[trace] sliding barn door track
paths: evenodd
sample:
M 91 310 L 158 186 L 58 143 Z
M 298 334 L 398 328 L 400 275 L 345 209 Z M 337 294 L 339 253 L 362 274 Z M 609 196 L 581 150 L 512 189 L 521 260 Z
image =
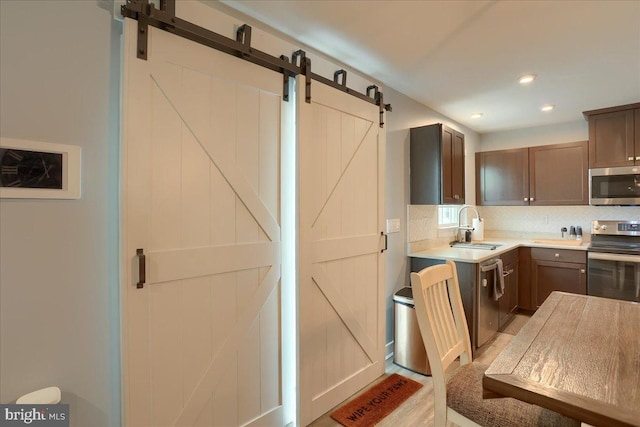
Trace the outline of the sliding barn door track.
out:
M 190 40 L 283 74 L 283 97 L 284 101 L 289 101 L 289 78 L 298 75 L 303 75 L 305 79 L 305 96 L 307 104 L 311 102 L 311 81 L 316 81 L 378 106 L 380 111 L 380 127 L 384 127 L 384 111 L 392 111 L 391 105 L 384 103 L 383 94 L 376 85 L 372 85 L 367 88 L 367 93 L 363 94 L 347 87 L 347 71 L 342 69 L 335 72 L 332 80 L 311 72 L 311 61 L 303 50 L 298 50 L 292 54 L 291 61 L 285 54 L 276 57 L 251 47 L 251 26 L 244 24 L 237 29 L 235 40 L 224 36 L 179 18 L 175 16 L 175 0 L 160 0 L 160 10 L 147 0 L 128 0 L 121 8 L 122 16 L 138 20 L 137 57 L 146 60 L 148 52 L 148 41 L 149 25 Z

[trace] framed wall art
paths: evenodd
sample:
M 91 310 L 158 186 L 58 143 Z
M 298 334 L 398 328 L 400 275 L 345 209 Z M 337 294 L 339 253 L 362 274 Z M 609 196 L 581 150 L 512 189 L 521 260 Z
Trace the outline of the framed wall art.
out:
M 77 146 L 53 143 L 7 138 L 0 138 L 0 198 L 66 199 L 79 199 L 81 194 L 81 148 Z

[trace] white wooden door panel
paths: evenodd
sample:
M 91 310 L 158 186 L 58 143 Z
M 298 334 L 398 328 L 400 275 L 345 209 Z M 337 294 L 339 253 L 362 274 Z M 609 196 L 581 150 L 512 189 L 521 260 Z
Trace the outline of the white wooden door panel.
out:
M 378 126 L 379 112 L 376 106 L 322 85 L 313 84 L 311 104 L 306 104 L 302 93 L 298 99 L 300 170 L 300 277 L 299 302 L 300 308 L 301 424 L 306 425 L 384 373 L 384 256 L 382 252 L 383 209 L 384 135 Z
M 127 426 L 194 425 L 282 425 L 280 290 L 280 136 L 282 79 L 280 75 L 150 27 L 148 61 L 139 60 L 135 57 L 137 24 L 127 18 L 125 33 L 123 168 L 123 242 L 124 262 L 123 305 L 125 408 Z M 135 287 L 138 277 L 134 254 L 137 248 L 144 248 L 147 259 L 147 283 L 142 290 Z

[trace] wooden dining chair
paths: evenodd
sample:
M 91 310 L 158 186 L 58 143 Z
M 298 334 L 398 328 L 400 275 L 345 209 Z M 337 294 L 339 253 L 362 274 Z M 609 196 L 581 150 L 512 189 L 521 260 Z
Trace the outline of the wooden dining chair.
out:
M 415 307 L 420 331 L 423 339 L 432 373 L 434 391 L 435 427 L 446 427 L 447 420 L 461 426 L 550 426 L 581 426 L 579 422 L 543 408 L 510 398 L 482 399 L 482 377 L 488 366 L 473 362 L 469 334 L 460 292 L 456 267 L 454 261 L 448 261 L 444 264 L 428 267 L 417 273 L 411 273 L 411 282 Z M 461 366 L 446 380 L 445 373 L 447 369 L 459 357 Z

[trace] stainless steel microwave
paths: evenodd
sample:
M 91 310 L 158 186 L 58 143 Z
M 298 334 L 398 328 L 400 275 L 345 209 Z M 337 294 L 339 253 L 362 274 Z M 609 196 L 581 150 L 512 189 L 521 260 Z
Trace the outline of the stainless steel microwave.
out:
M 640 205 L 640 166 L 632 166 L 628 167 L 602 168 L 589 170 L 589 179 L 590 205 Z

